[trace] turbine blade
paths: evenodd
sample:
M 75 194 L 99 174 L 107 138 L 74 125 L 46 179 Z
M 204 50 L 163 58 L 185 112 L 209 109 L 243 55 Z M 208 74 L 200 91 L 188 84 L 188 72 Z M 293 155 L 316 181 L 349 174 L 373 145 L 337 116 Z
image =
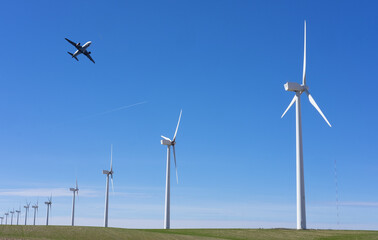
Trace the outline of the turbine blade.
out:
M 297 97 L 295 94 L 291 102 L 285 111 L 282 115 L 281 118 L 283 118 L 286 113 L 291 107 L 295 101 L 296 101 Z
M 306 86 L 306 20 L 304 23 L 304 52 L 303 67 L 303 78 L 302 85 L 305 86 Z
M 178 178 L 177 167 L 176 160 L 175 149 L 175 145 L 173 145 L 173 149 L 174 161 L 175 165 L 176 177 L 177 185 L 178 183 Z
M 161 135 L 162 138 L 168 141 L 170 141 L 172 140 L 166 137 Z
M 113 146 L 111 143 L 111 158 L 110 171 L 112 171 L 112 156 Z
M 182 110 L 180 110 L 180 113 L 178 122 L 174 136 L 172 141 L 175 141 L 176 137 L 180 122 L 182 113 Z
M 113 178 L 113 174 L 111 174 L 111 179 L 112 191 L 114 195 L 114 187 Z
M 306 95 L 307 93 L 310 102 L 320 114 L 330 127 L 332 127 L 331 125 L 323 113 L 319 107 L 316 103 L 312 96 L 311 95 L 307 89 L 306 91 Z

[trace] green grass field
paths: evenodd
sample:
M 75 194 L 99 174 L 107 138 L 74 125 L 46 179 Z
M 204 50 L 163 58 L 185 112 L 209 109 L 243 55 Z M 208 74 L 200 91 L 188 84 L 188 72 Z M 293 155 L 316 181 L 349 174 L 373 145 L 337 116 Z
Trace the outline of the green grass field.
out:
M 378 231 L 357 231 L 335 230 L 301 230 L 301 231 L 289 229 L 180 229 L 174 230 L 148 229 L 129 229 L 113 228 L 91 227 L 48 226 L 6 226 L 2 225 L 0 228 L 0 239 L 57 239 L 61 240 L 66 239 L 68 240 L 75 239 L 93 240 L 98 239 L 100 240 L 115 239 L 119 240 L 124 239 L 137 240 L 141 239 L 146 240 L 192 240 L 196 239 L 203 240 L 229 239 L 236 240 L 249 240 L 286 239 L 343 239 L 349 240 L 362 239 L 378 239 Z

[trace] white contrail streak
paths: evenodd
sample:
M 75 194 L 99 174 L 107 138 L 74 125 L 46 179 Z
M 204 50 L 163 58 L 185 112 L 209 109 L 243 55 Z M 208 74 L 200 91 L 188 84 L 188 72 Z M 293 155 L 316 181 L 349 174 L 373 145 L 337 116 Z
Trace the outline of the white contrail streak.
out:
M 99 113 L 94 114 L 87 116 L 79 118 L 80 119 L 90 118 L 93 117 L 103 115 L 114 112 L 121 110 L 126 109 L 139 105 L 147 103 L 147 101 L 142 101 L 144 102 L 141 102 L 129 105 L 124 106 L 109 110 Z
M 109 110 L 107 110 L 103 112 L 93 114 L 81 117 L 74 119 L 72 119 L 64 123 L 59 124 L 55 126 L 51 126 L 51 128 L 55 128 L 60 126 L 70 124 L 68 123 L 73 123 L 73 122 L 82 120 L 90 118 L 107 114 L 118 111 L 134 107 L 134 106 L 141 105 L 147 103 L 147 101 L 143 101 L 133 104 L 124 106 Z

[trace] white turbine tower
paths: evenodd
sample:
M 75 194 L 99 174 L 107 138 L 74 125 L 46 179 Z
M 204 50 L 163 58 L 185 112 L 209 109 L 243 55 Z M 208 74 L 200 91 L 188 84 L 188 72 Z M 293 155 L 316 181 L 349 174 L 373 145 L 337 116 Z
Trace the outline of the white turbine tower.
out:
M 19 210 L 16 210 L 17 216 L 17 225 L 19 225 L 19 216 L 21 212 L 21 207 L 20 205 Z
M 11 225 L 13 225 L 13 217 L 15 212 L 13 208 L 13 211 L 10 211 L 11 215 Z
M 167 145 L 167 156 L 166 177 L 166 184 L 165 205 L 165 209 L 164 228 L 169 230 L 170 226 L 170 147 L 172 146 L 173 151 L 174 159 L 176 174 L 176 180 L 178 184 L 177 166 L 176 163 L 175 147 L 176 141 L 176 137 L 181 118 L 182 113 L 182 109 L 180 112 L 179 118 L 174 135 L 173 139 L 172 140 L 164 136 L 160 136 L 164 139 L 160 140 L 162 145 Z
M 284 86 L 286 91 L 291 91 L 295 92 L 295 95 L 288 107 L 285 111 L 281 117 L 281 119 L 296 101 L 296 171 L 297 193 L 297 229 L 306 229 L 306 223 L 305 200 L 304 175 L 303 160 L 302 130 L 301 123 L 301 119 L 300 96 L 304 91 L 307 95 L 310 102 L 320 114 L 331 128 L 331 125 L 313 98 L 308 90 L 309 88 L 306 83 L 306 20 L 304 23 L 304 50 L 303 73 L 303 77 L 301 85 L 295 82 L 287 82 Z
M 38 211 L 38 200 L 37 203 L 31 207 L 34 209 L 33 226 L 34 224 L 35 226 L 36 218 L 36 214 Z
M 77 178 L 76 179 L 76 187 L 74 188 L 70 188 L 70 191 L 74 192 L 73 193 L 72 211 L 72 226 L 74 226 L 74 222 L 75 208 L 75 194 L 76 192 L 78 196 L 78 190 L 79 192 Z
M 25 225 L 27 225 L 27 217 L 30 205 L 30 201 L 28 204 L 27 202 L 25 207 L 24 205 L 25 211 Z
M 4 214 L 6 219 L 5 221 L 5 225 L 7 225 L 7 222 L 9 213 L 7 212 Z
M 113 177 L 113 172 L 114 174 L 112 167 L 112 153 L 113 147 L 111 144 L 111 156 L 110 171 L 106 170 L 103 170 L 103 174 L 107 175 L 106 176 L 106 187 L 105 200 L 105 204 L 104 221 L 104 226 L 107 227 L 108 227 L 108 214 L 109 196 L 109 175 L 111 176 L 111 180 L 113 192 L 114 192 Z
M 49 196 L 51 197 L 47 199 L 49 200 L 44 203 L 47 205 L 47 209 L 46 222 L 46 226 L 48 226 L 49 222 L 49 211 L 51 210 L 52 200 L 52 196 Z
M 5 217 L 0 217 L 1 221 L 1 225 L 3 225 L 3 218 Z

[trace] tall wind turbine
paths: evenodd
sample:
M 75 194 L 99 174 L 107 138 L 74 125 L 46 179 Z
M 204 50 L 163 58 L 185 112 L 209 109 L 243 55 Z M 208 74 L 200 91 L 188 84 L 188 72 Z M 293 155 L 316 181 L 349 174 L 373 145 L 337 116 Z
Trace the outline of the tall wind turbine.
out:
M 46 226 L 48 226 L 49 222 L 49 211 L 51 210 L 52 200 L 52 196 L 49 196 L 51 197 L 47 199 L 49 200 L 44 203 L 47 205 L 47 211 L 46 222 Z
M 35 226 L 36 216 L 36 212 L 38 212 L 38 200 L 37 203 L 31 207 L 34 209 L 33 226 L 34 224 Z
M 103 170 L 103 174 L 107 175 L 106 176 L 106 186 L 105 201 L 105 205 L 104 222 L 104 226 L 107 227 L 108 227 L 108 216 L 109 192 L 109 175 L 111 176 L 111 180 L 112 186 L 113 191 L 114 191 L 113 178 L 113 172 L 114 174 L 112 167 L 112 153 L 113 147 L 111 144 L 111 156 L 110 171 L 106 170 Z
M 178 122 L 176 128 L 175 133 L 172 140 L 164 136 L 160 136 L 164 139 L 161 140 L 161 144 L 167 146 L 167 156 L 166 177 L 166 183 L 165 204 L 165 209 L 164 228 L 169 230 L 170 226 L 170 147 L 172 146 L 173 151 L 174 159 L 176 174 L 176 180 L 178 184 L 177 166 L 176 163 L 175 147 L 176 141 L 176 137 L 181 118 L 182 113 L 181 109 Z
M 306 229 L 305 197 L 304 180 L 303 155 L 302 134 L 301 119 L 300 96 L 304 91 L 307 95 L 310 102 L 325 120 L 327 124 L 331 127 L 331 125 L 313 98 L 308 90 L 309 88 L 306 82 L 306 20 L 304 23 L 304 53 L 303 70 L 303 74 L 302 85 L 295 82 L 287 82 L 284 86 L 286 91 L 290 91 L 295 92 L 294 97 L 288 107 L 285 111 L 281 117 L 282 118 L 295 102 L 296 104 L 296 171 L 297 193 L 297 229 Z
M 27 225 L 27 217 L 30 205 L 30 201 L 28 204 L 27 202 L 25 207 L 24 205 L 25 211 L 25 225 Z
M 13 217 L 15 212 L 13 208 L 13 211 L 10 211 L 11 215 L 11 225 L 13 225 Z
M 79 190 L 78 187 L 77 177 L 76 180 L 76 187 L 74 188 L 70 188 L 70 191 L 74 192 L 73 193 L 72 214 L 72 226 L 74 226 L 74 222 L 75 208 L 75 193 L 79 194 L 78 193 Z
M 7 225 L 7 222 L 9 213 L 7 212 L 4 214 L 6 219 L 5 221 L 5 225 Z
M 17 225 L 19 225 L 19 216 L 21 212 L 21 207 L 20 205 L 19 210 L 16 210 L 17 216 Z

